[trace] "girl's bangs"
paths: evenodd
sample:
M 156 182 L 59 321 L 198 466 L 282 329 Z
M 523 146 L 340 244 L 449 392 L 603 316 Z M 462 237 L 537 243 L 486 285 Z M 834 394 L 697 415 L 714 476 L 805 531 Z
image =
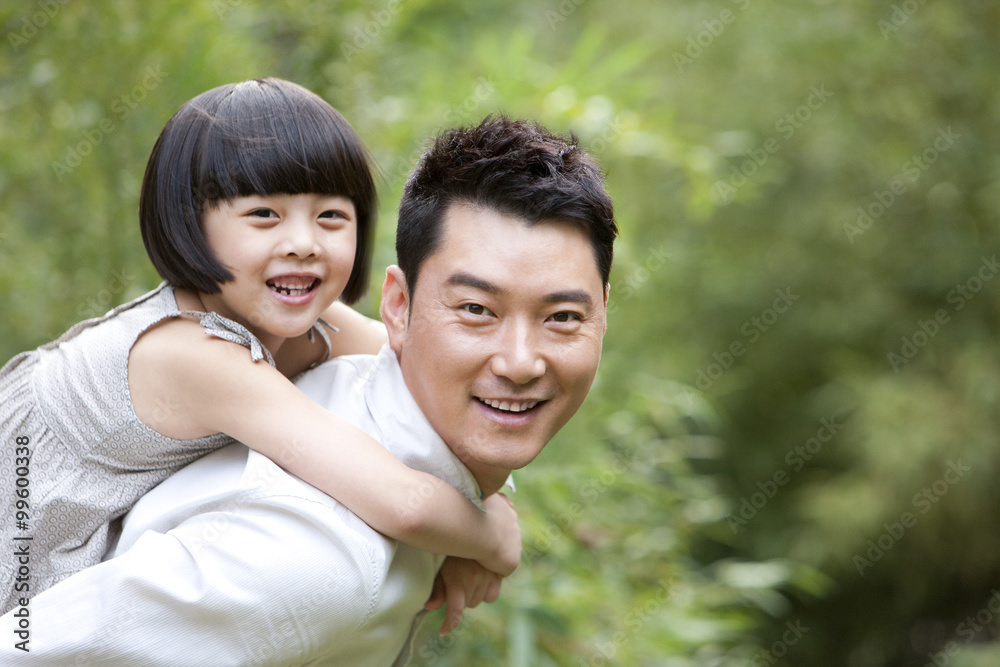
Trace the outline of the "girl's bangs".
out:
M 197 172 L 204 203 L 252 195 L 297 194 L 311 193 L 346 196 L 360 204 L 370 198 L 373 185 L 370 179 L 367 159 L 360 141 L 347 123 L 320 99 L 290 99 L 279 91 L 257 88 L 251 92 L 261 99 L 259 104 L 248 104 L 246 99 L 233 100 L 219 109 L 208 130 Z

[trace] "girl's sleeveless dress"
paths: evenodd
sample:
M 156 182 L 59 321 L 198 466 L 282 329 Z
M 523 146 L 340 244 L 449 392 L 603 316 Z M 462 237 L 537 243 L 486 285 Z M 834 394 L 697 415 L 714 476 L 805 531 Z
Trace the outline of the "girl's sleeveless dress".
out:
M 157 289 L 98 318 L 79 323 L 57 340 L 13 358 L 0 371 L 0 560 L 0 614 L 7 611 L 72 574 L 100 562 L 120 518 L 145 493 L 183 465 L 234 441 L 223 433 L 185 441 L 165 437 L 140 421 L 135 414 L 128 389 L 127 368 L 129 352 L 140 334 L 162 320 L 183 315 L 198 316 L 207 333 L 249 347 L 253 362 L 265 359 L 273 366 L 270 354 L 246 328 L 214 313 L 187 313 L 178 310 L 172 287 L 163 283 Z M 315 327 L 327 341 L 325 330 Z M 164 412 L 174 407 L 162 405 Z

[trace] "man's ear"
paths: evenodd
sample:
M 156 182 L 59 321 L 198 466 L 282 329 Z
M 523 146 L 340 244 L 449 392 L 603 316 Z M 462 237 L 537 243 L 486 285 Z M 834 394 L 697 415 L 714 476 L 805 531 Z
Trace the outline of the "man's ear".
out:
M 610 282 L 605 284 L 604 297 L 605 318 L 604 319 L 604 329 L 603 333 L 606 333 L 608 325 L 607 318 L 607 310 L 609 299 L 610 291 L 611 287 Z
M 391 265 L 386 270 L 386 274 L 382 289 L 380 308 L 381 318 L 387 330 L 390 347 L 398 354 L 401 350 L 409 319 L 409 294 L 405 277 L 401 269 L 396 265 Z

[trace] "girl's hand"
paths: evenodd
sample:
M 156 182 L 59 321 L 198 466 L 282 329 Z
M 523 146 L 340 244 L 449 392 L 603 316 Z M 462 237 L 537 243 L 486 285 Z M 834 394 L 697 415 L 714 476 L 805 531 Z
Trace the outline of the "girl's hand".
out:
M 503 577 L 508 576 L 514 572 L 520 561 L 522 545 L 520 527 L 511 501 L 504 494 L 496 493 L 485 499 L 484 503 L 487 510 L 487 521 L 491 530 L 496 537 L 496 547 L 491 557 L 477 561 L 485 568 Z
M 458 627 L 465 608 L 474 608 L 482 602 L 494 602 L 498 597 L 500 591 L 502 578 L 497 574 L 487 569 L 476 561 L 454 557 L 447 557 L 444 562 L 435 580 L 431 596 L 425 606 L 427 610 L 437 609 L 443 604 L 447 604 L 447 612 L 439 632 L 442 637 Z

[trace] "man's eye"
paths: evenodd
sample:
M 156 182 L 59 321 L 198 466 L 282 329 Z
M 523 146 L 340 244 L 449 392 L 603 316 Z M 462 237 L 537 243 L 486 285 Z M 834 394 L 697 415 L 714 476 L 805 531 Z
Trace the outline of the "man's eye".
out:
M 480 304 L 471 303 L 473 304 L 466 304 L 463 308 L 471 314 L 476 315 L 482 315 L 487 313 L 488 311 L 485 307 Z
M 562 323 L 577 320 L 577 321 L 582 320 L 582 316 L 578 313 L 569 311 L 562 311 L 552 315 L 551 317 L 553 321 Z

